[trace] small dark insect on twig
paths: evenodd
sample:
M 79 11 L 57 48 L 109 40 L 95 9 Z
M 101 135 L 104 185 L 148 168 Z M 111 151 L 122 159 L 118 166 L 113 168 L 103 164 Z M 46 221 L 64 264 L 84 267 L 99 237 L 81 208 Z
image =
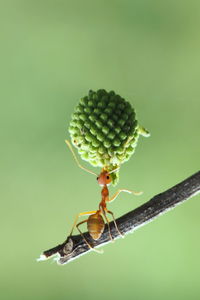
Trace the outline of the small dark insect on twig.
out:
M 132 211 L 124 215 L 116 220 L 117 226 L 119 228 L 120 232 L 116 229 L 114 222 L 109 223 L 110 231 L 107 225 L 100 238 L 97 240 L 92 239 L 88 232 L 83 234 L 84 236 L 90 244 L 94 247 L 102 246 L 106 243 L 112 242 L 109 235 L 111 233 L 113 239 L 117 239 L 123 236 L 119 233 L 127 234 L 133 231 L 141 226 L 146 224 L 151 221 L 156 217 L 163 213 L 167 212 L 168 210 L 173 208 L 177 205 L 192 197 L 200 192 L 200 171 L 178 184 L 162 193 L 155 196 L 149 201 Z M 65 264 L 72 260 L 77 258 L 81 255 L 93 250 L 87 245 L 82 235 L 74 235 L 69 237 L 61 244 L 53 248 L 43 252 L 43 253 L 38 260 L 44 260 L 49 258 L 55 255 L 55 260 L 60 264 Z

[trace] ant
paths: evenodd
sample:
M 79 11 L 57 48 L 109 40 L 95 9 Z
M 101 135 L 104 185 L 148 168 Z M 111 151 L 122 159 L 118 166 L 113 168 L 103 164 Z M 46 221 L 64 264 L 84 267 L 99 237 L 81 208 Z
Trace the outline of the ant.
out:
M 105 224 L 104 217 L 108 225 L 108 229 L 110 238 L 113 242 L 113 237 L 112 237 L 109 223 L 110 222 L 106 214 L 112 215 L 113 221 L 116 229 L 121 236 L 123 236 L 118 227 L 114 216 L 113 212 L 107 209 L 107 202 L 111 202 L 115 200 L 120 193 L 123 192 L 131 193 L 135 195 L 139 195 L 143 192 L 137 192 L 125 189 L 120 189 L 111 197 L 109 197 L 109 193 L 108 186 L 112 180 L 110 174 L 119 170 L 119 167 L 109 172 L 104 167 L 99 175 L 98 175 L 82 166 L 79 162 L 69 141 L 65 139 L 65 142 L 69 148 L 76 162 L 79 167 L 87 172 L 92 174 L 96 176 L 98 184 L 102 187 L 101 194 L 101 201 L 99 205 L 99 209 L 98 210 L 79 213 L 76 217 L 69 236 L 71 236 L 75 227 L 76 227 L 79 232 L 85 241 L 89 248 L 99 253 L 103 253 L 91 246 L 84 236 L 79 227 L 81 225 L 87 222 L 87 226 L 89 234 L 94 240 L 98 240 L 101 236 L 105 228 Z M 89 216 L 87 219 L 82 221 L 77 224 L 78 218 L 81 216 Z

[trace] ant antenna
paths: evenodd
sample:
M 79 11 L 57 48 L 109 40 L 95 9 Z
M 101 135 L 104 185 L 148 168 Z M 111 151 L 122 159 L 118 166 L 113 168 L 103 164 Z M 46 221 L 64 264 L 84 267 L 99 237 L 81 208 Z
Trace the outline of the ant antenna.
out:
M 120 169 L 120 166 L 110 172 L 108 173 L 110 174 L 116 172 Z
M 97 174 L 87 169 L 80 164 L 71 145 L 69 141 L 67 140 L 65 140 L 65 142 L 69 148 L 74 158 L 74 159 L 79 167 L 87 172 L 92 174 L 96 176 L 99 176 Z

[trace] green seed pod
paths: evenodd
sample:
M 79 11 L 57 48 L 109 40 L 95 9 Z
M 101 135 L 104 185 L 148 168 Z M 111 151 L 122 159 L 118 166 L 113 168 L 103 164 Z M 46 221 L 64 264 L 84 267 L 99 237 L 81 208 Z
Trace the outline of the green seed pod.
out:
M 135 112 L 130 103 L 112 91 L 108 92 L 103 89 L 97 90 L 97 92 L 90 90 L 87 96 L 81 98 L 76 108 L 69 126 L 69 131 L 73 145 L 77 148 L 82 159 L 87 161 L 94 166 L 102 167 L 110 172 L 118 168 L 123 163 L 129 160 L 136 147 L 139 135 L 149 136 L 149 132 L 144 128 L 139 126 L 136 117 Z M 118 172 L 112 172 L 111 175 L 113 184 L 117 183 L 118 176 Z

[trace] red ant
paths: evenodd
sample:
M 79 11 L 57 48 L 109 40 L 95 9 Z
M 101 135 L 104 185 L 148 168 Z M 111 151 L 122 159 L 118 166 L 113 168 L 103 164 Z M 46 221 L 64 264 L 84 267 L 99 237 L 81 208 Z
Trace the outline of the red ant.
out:
M 130 190 L 124 189 L 119 189 L 110 199 L 109 194 L 108 185 L 112 182 L 110 175 L 112 172 L 116 172 L 119 168 L 115 169 L 109 172 L 104 167 L 99 175 L 87 169 L 80 164 L 77 158 L 69 141 L 65 139 L 65 141 L 71 152 L 78 166 L 87 172 L 97 176 L 98 185 L 102 186 L 101 195 L 101 201 L 99 205 L 99 209 L 94 211 L 83 212 L 78 214 L 75 219 L 70 235 L 71 236 L 75 226 L 88 246 L 88 247 L 97 252 L 101 252 L 92 247 L 88 242 L 79 228 L 80 225 L 87 222 L 87 226 L 89 234 L 94 240 L 98 240 L 101 236 L 105 228 L 105 224 L 104 217 L 108 225 L 109 235 L 111 240 L 113 240 L 110 229 L 109 220 L 106 215 L 107 213 L 111 214 L 115 225 L 116 229 L 121 236 L 123 236 L 118 227 L 114 216 L 113 212 L 107 209 L 106 203 L 115 200 L 120 193 L 123 192 L 133 193 L 135 195 L 139 195 L 143 192 L 135 192 Z M 81 216 L 86 216 L 86 215 L 90 217 L 77 224 L 78 218 Z

